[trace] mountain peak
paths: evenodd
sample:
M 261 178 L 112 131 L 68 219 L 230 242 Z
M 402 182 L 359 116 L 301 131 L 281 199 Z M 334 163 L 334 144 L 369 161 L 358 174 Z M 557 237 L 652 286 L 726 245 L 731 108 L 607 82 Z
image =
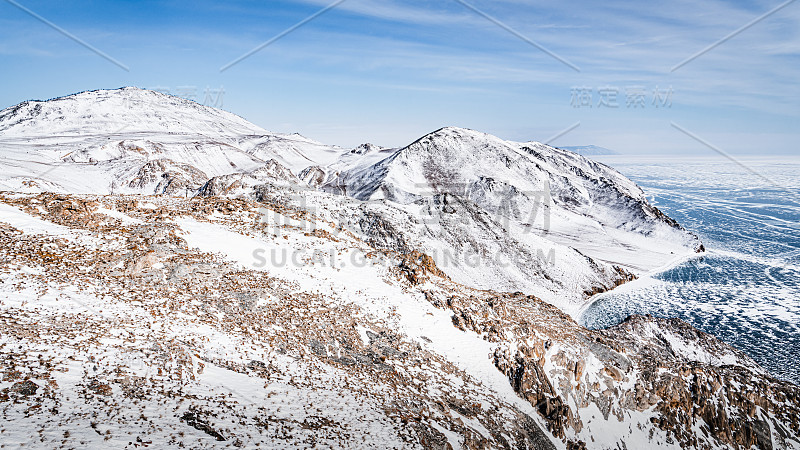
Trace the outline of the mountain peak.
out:
M 383 149 L 383 147 L 379 146 L 369 143 L 364 143 L 355 148 L 349 152 L 353 154 L 363 155 L 374 151 Z
M 151 95 L 155 97 L 161 96 L 182 99 L 182 98 L 161 92 L 132 86 L 124 86 L 119 88 L 107 89 L 98 89 L 82 91 L 62 96 L 56 97 L 46 100 L 30 100 L 27 102 L 34 102 L 43 103 L 77 98 L 80 99 L 120 97 L 145 94 L 146 95 Z
M 422 152 L 435 157 L 439 156 L 449 158 L 456 154 L 463 152 L 473 153 L 476 150 L 486 148 L 486 146 L 503 146 L 505 142 L 496 136 L 470 129 L 452 126 L 449 126 L 438 129 L 423 136 L 400 150 L 401 154 L 416 153 Z M 475 142 L 481 142 L 486 145 L 475 146 Z
M 0 111 L 0 136 L 7 137 L 79 136 L 89 134 L 107 134 L 114 131 L 180 134 L 215 135 L 230 136 L 242 134 L 269 134 L 265 130 L 234 114 L 171 95 L 130 86 L 117 89 L 86 91 L 44 101 L 27 101 Z
M 479 132 L 472 129 L 454 126 L 447 126 L 438 129 L 430 133 L 426 134 L 423 138 L 427 137 L 444 136 L 452 136 L 475 135 L 486 135 L 485 133 Z

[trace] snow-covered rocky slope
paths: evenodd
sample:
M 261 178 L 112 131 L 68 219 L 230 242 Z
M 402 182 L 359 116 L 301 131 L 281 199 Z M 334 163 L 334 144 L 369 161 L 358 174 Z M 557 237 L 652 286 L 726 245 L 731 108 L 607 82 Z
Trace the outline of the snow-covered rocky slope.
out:
M 449 280 L 423 252 L 380 250 L 332 222 L 278 201 L 219 198 L 109 195 L 0 194 L 0 439 L 6 446 L 123 448 L 142 446 L 311 448 L 584 448 L 800 448 L 800 388 L 772 378 L 740 352 L 680 322 L 637 317 L 604 332 L 587 330 L 557 309 L 531 295 L 472 289 Z
M 702 249 L 696 238 L 649 204 L 641 190 L 614 170 L 574 154 L 536 143 L 514 143 L 469 130 L 446 127 L 398 150 L 366 144 L 352 150 L 326 146 L 300 136 L 270 133 L 235 115 L 149 91 L 129 88 L 84 93 L 45 102 L 25 102 L 0 113 L 0 442 L 39 447 L 232 446 L 372 448 L 800 448 L 800 393 L 796 386 L 776 380 L 740 352 L 679 322 L 636 316 L 612 329 L 590 332 L 569 317 L 593 294 L 632 279 L 635 273 Z

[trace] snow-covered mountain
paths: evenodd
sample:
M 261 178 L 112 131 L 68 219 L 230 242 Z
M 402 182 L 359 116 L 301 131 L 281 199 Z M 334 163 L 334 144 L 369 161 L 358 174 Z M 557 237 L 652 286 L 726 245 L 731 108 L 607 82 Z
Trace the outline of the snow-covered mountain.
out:
M 463 128 L 442 128 L 398 149 L 365 144 L 351 150 L 325 145 L 298 135 L 271 133 L 232 114 L 155 92 L 126 88 L 87 92 L 43 102 L 28 102 L 0 111 L 0 412 L 0 442 L 33 446 L 219 446 L 419 448 L 800 448 L 800 390 L 771 377 L 742 353 L 680 322 L 637 316 L 610 330 L 589 331 L 570 318 L 592 295 L 633 279 L 635 274 L 703 250 L 698 239 L 650 204 L 640 188 L 611 168 L 571 152 L 534 142 L 517 143 Z
M 327 168 L 327 176 L 321 184 L 328 191 L 349 195 L 362 200 L 385 199 L 407 205 L 436 194 L 448 194 L 471 201 L 512 228 L 543 235 L 550 241 L 577 249 L 595 259 L 638 271 L 652 269 L 679 255 L 702 248 L 698 240 L 650 204 L 640 188 L 612 168 L 573 153 L 535 142 L 520 143 L 505 141 L 490 135 L 470 130 L 450 127 L 426 135 L 408 146 L 394 150 L 383 149 L 362 154 L 346 154 Z
M 389 149 L 367 143 L 351 150 L 327 146 L 301 136 L 271 133 L 233 114 L 160 93 L 131 88 L 110 91 L 92 91 L 43 102 L 28 102 L 0 111 L 0 159 L 6 167 L 0 180 L 9 189 L 31 192 L 46 191 L 73 193 L 134 193 L 191 196 L 200 195 L 257 196 L 256 187 L 270 180 L 293 185 L 300 203 L 325 196 L 316 190 L 337 194 L 324 202 L 330 212 L 335 209 L 348 218 L 345 224 L 383 248 L 395 250 L 415 246 L 429 254 L 453 280 L 478 288 L 530 292 L 574 314 L 592 293 L 607 290 L 637 274 L 701 249 L 699 240 L 651 206 L 639 188 L 613 169 L 575 154 L 534 142 L 516 143 L 467 129 L 445 128 L 425 136 L 405 147 Z M 360 202 L 346 202 L 341 193 Z
M 256 170 L 273 159 L 287 167 L 298 169 L 337 158 L 342 150 L 293 134 L 271 133 L 233 114 L 169 95 L 135 88 L 86 92 L 46 101 L 29 101 L 0 111 L 0 141 L 3 165 L 7 167 L 2 182 L 9 187 L 88 193 L 162 193 L 192 195 L 211 177 Z M 313 161 L 305 152 L 314 152 Z

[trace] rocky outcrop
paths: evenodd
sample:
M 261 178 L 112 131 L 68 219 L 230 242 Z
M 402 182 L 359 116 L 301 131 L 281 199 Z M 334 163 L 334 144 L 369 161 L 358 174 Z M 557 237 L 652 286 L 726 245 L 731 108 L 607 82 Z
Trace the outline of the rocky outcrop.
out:
M 176 162 L 168 159 L 157 159 L 146 163 L 140 168 L 134 177 L 127 182 L 127 187 L 154 194 L 162 194 L 186 196 L 195 192 L 208 177 L 205 173 L 190 165 Z
M 207 181 L 199 190 L 199 195 L 206 197 L 219 196 L 233 196 L 250 194 L 255 186 L 266 183 L 291 184 L 299 184 L 300 180 L 288 169 L 275 160 L 270 158 L 264 165 L 253 171 L 246 173 L 236 173 L 214 177 Z
M 631 413 L 643 413 L 652 425 L 665 432 L 666 439 L 685 448 L 714 448 L 719 445 L 737 449 L 789 448 L 800 443 L 800 388 L 769 376 L 744 354 L 676 319 L 666 320 L 636 315 L 609 330 L 593 331 L 584 329 L 562 314 L 541 307 L 536 299 L 520 295 L 495 297 L 483 304 L 477 298 L 466 300 L 453 297 L 437 305 L 452 309 L 454 325 L 479 333 L 492 342 L 517 341 L 516 350 L 511 350 L 501 345 L 495 350 L 494 363 L 508 378 L 515 391 L 537 408 L 551 433 L 566 441 L 588 444 L 583 436 L 593 420 L 592 411 L 599 410 L 607 421 L 629 422 Z

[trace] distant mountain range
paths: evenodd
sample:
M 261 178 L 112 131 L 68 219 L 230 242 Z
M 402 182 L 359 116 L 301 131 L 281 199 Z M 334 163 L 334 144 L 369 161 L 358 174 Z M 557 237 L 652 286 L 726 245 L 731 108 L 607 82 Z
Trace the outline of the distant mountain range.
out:
M 587 145 L 585 146 L 565 146 L 559 147 L 560 149 L 567 150 L 586 156 L 618 155 L 619 153 L 612 150 L 606 148 L 593 145 Z

